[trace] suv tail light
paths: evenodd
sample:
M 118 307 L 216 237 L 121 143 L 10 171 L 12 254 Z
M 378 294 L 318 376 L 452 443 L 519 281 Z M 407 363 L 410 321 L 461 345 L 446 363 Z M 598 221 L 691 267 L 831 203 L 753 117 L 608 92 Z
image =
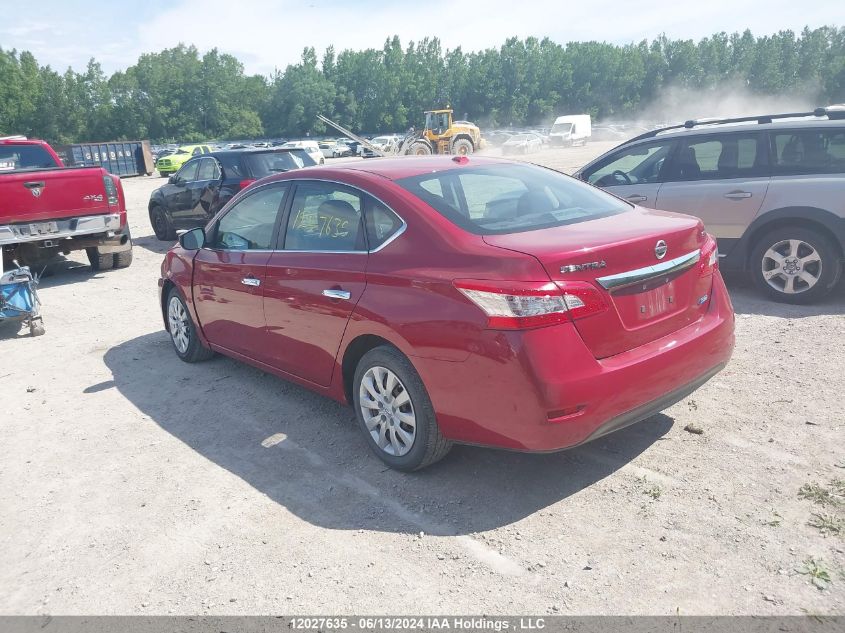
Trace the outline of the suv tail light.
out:
M 701 249 L 701 255 L 699 263 L 700 276 L 712 275 L 718 268 L 718 249 L 717 244 L 714 238 L 708 234 L 705 242 Z
M 110 175 L 103 175 L 103 182 L 108 204 L 111 209 L 119 208 L 119 198 L 117 184 L 115 181 L 115 177 Z
M 239 185 L 239 189 L 242 190 L 244 189 L 253 183 L 256 182 L 256 179 L 245 179 L 240 181 Z
M 508 282 L 481 280 L 456 280 L 453 285 L 488 316 L 488 327 L 492 329 L 526 329 L 548 326 L 588 316 L 604 311 L 607 307 L 597 289 L 587 282 L 561 282 L 557 284 L 550 282 Z

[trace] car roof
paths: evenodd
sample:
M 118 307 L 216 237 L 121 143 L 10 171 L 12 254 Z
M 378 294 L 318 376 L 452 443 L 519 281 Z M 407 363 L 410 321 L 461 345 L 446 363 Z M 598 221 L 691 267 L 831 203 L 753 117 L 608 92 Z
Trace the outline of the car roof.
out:
M 329 172 L 356 172 L 370 174 L 392 180 L 458 168 L 462 166 L 477 166 L 511 164 L 511 161 L 488 157 L 473 156 L 409 156 L 377 158 L 359 162 L 342 163 L 333 165 L 329 168 L 316 166 L 297 170 L 297 177 L 304 178 Z
M 765 131 L 774 131 L 827 128 L 840 128 L 845 129 L 845 119 L 838 118 L 834 119 L 796 117 L 794 118 L 781 118 L 768 121 L 747 121 L 739 122 L 715 120 L 711 122 L 704 120 L 699 121 L 692 125 L 686 124 L 663 129 L 656 129 L 636 136 L 622 143 L 619 147 L 653 141 L 660 139 L 727 133 Z

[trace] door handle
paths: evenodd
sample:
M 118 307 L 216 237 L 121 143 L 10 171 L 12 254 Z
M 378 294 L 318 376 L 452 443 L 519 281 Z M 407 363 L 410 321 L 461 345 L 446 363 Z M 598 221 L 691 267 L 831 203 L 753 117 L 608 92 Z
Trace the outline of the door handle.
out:
M 736 200 L 751 198 L 753 194 L 751 192 L 743 191 L 734 191 L 724 194 L 724 198 Z
M 648 197 L 644 195 L 638 194 L 634 194 L 636 195 L 627 196 L 626 199 L 627 200 L 631 202 L 636 203 L 647 201 Z
M 322 295 L 334 299 L 338 299 L 349 300 L 351 297 L 351 293 L 348 291 L 332 289 L 326 289 L 322 291 Z
M 241 284 L 248 286 L 256 287 L 260 286 L 261 281 L 259 279 L 252 277 L 246 277 L 241 280 Z

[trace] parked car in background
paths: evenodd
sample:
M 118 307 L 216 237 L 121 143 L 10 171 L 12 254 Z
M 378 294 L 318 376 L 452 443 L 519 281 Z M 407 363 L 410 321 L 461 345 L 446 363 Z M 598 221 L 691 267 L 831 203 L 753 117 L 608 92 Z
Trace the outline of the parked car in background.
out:
M 514 154 L 526 154 L 538 151 L 542 148 L 542 140 L 538 135 L 531 133 L 520 133 L 511 137 L 501 145 L 503 155 Z
M 484 135 L 485 140 L 493 146 L 500 146 L 514 135 L 514 134 L 508 132 L 498 131 L 494 131 Z
M 339 139 L 328 151 L 330 156 L 334 158 L 353 156 L 353 151 L 346 139 Z
M 206 223 L 239 191 L 259 179 L 271 175 L 317 164 L 311 155 L 303 148 L 268 148 L 264 149 L 213 152 L 190 160 L 174 175 L 170 177 L 169 182 L 152 193 L 148 205 L 150 221 L 157 238 L 164 241 L 176 240 L 176 230 L 192 228 Z
M 723 368 L 733 348 L 734 315 L 717 266 L 716 245 L 697 218 L 640 208 L 555 171 L 530 165 L 474 156 L 399 158 L 299 170 L 262 180 L 241 192 L 204 227 L 184 233 L 163 260 L 159 282 L 162 316 L 178 357 L 190 363 L 221 352 L 353 406 L 367 444 L 389 467 L 405 470 L 421 469 L 443 457 L 454 442 L 533 451 L 551 451 L 578 445 L 649 417 L 684 398 Z
M 289 141 L 282 145 L 283 148 L 298 148 L 303 149 L 308 152 L 317 164 L 321 165 L 325 164 L 325 157 L 316 141 L 300 140 L 296 141 Z
M 392 152 L 392 149 L 398 141 L 397 137 L 393 135 L 384 135 L 382 136 L 378 136 L 369 141 L 370 144 L 375 147 L 388 153 Z M 360 155 L 364 158 L 371 158 L 380 156 L 365 146 L 360 147 Z
M 56 255 L 84 249 L 94 270 L 128 267 L 132 261 L 132 246 L 122 185 L 119 177 L 110 174 L 102 167 L 65 167 L 53 148 L 44 141 L 16 137 L 0 140 L 0 249 L 4 262 L 4 270 L 14 260 L 31 267 L 33 273 L 40 274 Z
M 583 114 L 578 115 L 568 115 L 557 117 L 549 133 L 549 138 L 551 146 L 564 146 L 583 145 L 589 140 L 592 134 L 591 115 Z
M 793 114 L 700 121 L 651 131 L 630 140 L 584 166 L 575 176 L 633 202 L 648 207 L 684 212 L 700 217 L 718 241 L 722 269 L 749 273 L 758 287 L 772 299 L 789 303 L 810 303 L 825 297 L 840 280 L 845 239 L 845 107 L 832 107 L 797 117 Z
M 207 145 L 186 145 L 178 147 L 172 154 L 163 157 L 156 161 L 156 168 L 162 177 L 166 177 L 173 174 L 181 168 L 183 164 L 193 157 L 210 153 L 212 149 Z

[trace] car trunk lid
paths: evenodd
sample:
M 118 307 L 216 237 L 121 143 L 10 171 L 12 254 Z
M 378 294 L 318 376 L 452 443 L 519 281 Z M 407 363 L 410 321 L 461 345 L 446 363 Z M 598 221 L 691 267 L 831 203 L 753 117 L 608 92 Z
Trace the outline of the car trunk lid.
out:
M 629 213 L 542 230 L 483 237 L 488 244 L 532 255 L 541 262 L 550 278 L 565 290 L 567 282 L 586 282 L 595 287 L 607 306 L 607 310 L 573 321 L 579 333 L 596 358 L 605 358 L 634 348 L 670 334 L 699 319 L 707 307 L 712 278 L 701 274 L 701 250 L 707 239 L 703 226 L 697 218 L 660 211 L 637 209 Z

